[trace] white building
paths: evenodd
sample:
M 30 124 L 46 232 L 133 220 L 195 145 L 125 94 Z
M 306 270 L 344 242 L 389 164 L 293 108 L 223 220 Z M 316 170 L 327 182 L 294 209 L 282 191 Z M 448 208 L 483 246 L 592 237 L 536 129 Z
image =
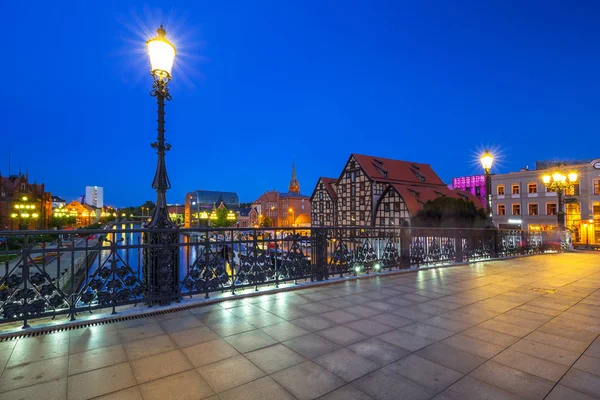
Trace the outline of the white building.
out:
M 542 231 L 555 229 L 557 225 L 558 200 L 557 193 L 546 187 L 542 180 L 542 176 L 552 171 L 556 163 L 537 161 L 535 170 L 523 169 L 518 172 L 492 175 L 492 207 L 494 224 L 500 228 Z M 573 242 L 583 244 L 600 244 L 600 159 L 568 163 L 560 169 L 577 172 L 578 178 L 573 187 L 564 193 L 565 226 L 573 232 Z
M 89 205 L 93 206 L 97 208 L 103 208 L 103 187 L 93 186 L 86 186 L 85 199 L 85 203 Z
M 66 205 L 67 204 L 65 200 L 58 196 L 52 196 L 52 209 L 61 208 L 65 207 Z

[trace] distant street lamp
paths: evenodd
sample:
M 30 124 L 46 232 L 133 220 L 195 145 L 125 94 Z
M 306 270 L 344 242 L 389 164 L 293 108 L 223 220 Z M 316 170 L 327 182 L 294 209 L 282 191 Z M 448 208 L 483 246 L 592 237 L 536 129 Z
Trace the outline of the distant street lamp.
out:
M 29 202 L 27 196 L 22 196 L 19 202 L 14 205 L 14 212 L 10 214 L 12 219 L 19 219 L 19 229 L 29 229 L 29 219 L 31 218 L 37 221 L 39 215 L 36 210 L 36 206 L 34 202 Z
M 290 224 L 293 228 L 295 220 L 295 216 L 294 209 L 290 207 L 288 210 L 288 212 L 292 214 L 291 224 Z
M 177 226 L 169 216 L 166 198 L 166 191 L 171 188 L 167 172 L 165 160 L 165 153 L 170 150 L 171 145 L 165 142 L 165 100 L 171 101 L 168 85 L 172 77 L 171 73 L 176 52 L 174 45 L 166 37 L 166 32 L 162 25 L 157 29 L 157 36 L 146 43 L 150 62 L 150 73 L 153 78 L 153 87 L 150 95 L 157 99 L 158 113 L 157 141 L 152 144 L 152 148 L 156 149 L 158 158 L 156 170 L 152 186 L 156 191 L 156 202 L 151 221 L 145 226 L 151 230 L 144 233 L 144 242 L 150 246 L 144 249 L 144 276 L 147 292 L 151 295 L 150 304 L 155 300 L 162 304 L 179 299 L 178 238 Z M 164 231 L 171 228 L 173 231 Z
M 547 174 L 542 177 L 543 183 L 549 188 L 557 192 L 558 213 L 557 211 L 558 228 L 562 231 L 566 229 L 565 224 L 565 218 L 563 194 L 565 190 L 572 187 L 577 180 L 578 176 L 576 172 L 571 172 L 566 175 L 559 170 L 556 170 L 550 174 Z
M 486 201 L 486 212 L 488 219 L 488 227 L 493 227 L 492 203 L 491 188 L 491 170 L 494 158 L 492 154 L 488 150 L 487 149 L 480 159 L 481 163 L 484 170 L 485 181 Z

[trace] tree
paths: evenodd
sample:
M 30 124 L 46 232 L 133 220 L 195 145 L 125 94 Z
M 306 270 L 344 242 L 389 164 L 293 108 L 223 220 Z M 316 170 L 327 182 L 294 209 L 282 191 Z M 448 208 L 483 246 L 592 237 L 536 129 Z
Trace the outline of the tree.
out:
M 415 227 L 437 227 L 460 228 L 480 228 L 485 227 L 487 220 L 485 211 L 481 208 L 477 208 L 473 202 L 455 198 L 442 196 L 427 202 L 419 212 L 412 218 L 411 225 Z
M 262 227 L 267 227 L 265 228 L 271 227 L 273 226 L 273 222 L 271 218 L 268 216 L 266 216 L 262 221 L 260 225 Z
M 55 227 L 59 229 L 70 226 L 75 225 L 76 221 L 76 217 L 74 216 L 67 216 L 59 217 L 54 215 L 49 218 L 48 225 L 51 229 Z
M 210 222 L 210 226 L 213 227 L 229 227 L 235 224 L 237 219 L 237 218 L 232 219 L 228 219 L 227 217 L 230 211 L 225 208 L 220 208 L 216 209 L 215 213 L 217 217 L 216 219 L 211 219 Z

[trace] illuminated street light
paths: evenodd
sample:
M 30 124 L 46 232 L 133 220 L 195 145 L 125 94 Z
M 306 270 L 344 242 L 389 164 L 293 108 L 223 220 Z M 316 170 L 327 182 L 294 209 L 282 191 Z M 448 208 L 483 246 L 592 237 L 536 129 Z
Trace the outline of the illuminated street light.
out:
M 577 173 L 573 171 L 565 174 L 559 169 L 543 176 L 542 179 L 543 183 L 550 189 L 556 191 L 557 195 L 558 210 L 557 215 L 558 226 L 559 230 L 565 230 L 565 218 L 563 194 L 565 190 L 573 187 L 578 178 Z M 558 168 L 561 168 L 559 164 Z
M 486 213 L 488 217 L 488 227 L 493 227 L 492 203 L 491 190 L 491 170 L 493 163 L 494 158 L 492 154 L 487 149 L 484 154 L 480 158 L 481 164 L 484 170 L 485 183 L 486 197 Z

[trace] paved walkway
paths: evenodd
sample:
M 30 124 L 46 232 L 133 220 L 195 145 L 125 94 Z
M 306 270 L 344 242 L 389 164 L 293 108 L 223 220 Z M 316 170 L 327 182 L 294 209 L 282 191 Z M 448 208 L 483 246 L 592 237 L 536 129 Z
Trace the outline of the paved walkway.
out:
M 368 279 L 265 296 L 164 315 L 0 343 L 0 399 L 161 399 L 325 399 L 329 400 L 404 399 L 600 399 L 600 254 L 579 253 L 540 256 Z

